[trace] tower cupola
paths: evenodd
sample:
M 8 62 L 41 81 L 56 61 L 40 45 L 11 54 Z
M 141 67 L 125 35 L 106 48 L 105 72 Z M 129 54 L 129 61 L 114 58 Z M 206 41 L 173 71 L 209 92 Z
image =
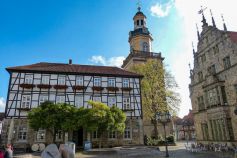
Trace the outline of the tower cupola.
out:
M 134 17 L 133 16 L 134 26 L 134 30 L 139 28 L 143 28 L 146 27 L 146 17 L 143 13 L 142 11 L 141 13 L 141 8 L 139 5 L 138 10 Z

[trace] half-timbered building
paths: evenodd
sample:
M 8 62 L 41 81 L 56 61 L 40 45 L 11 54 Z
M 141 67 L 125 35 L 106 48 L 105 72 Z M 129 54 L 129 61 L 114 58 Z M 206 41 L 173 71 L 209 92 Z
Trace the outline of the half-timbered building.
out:
M 39 106 L 42 103 L 46 101 L 51 101 L 55 103 L 66 103 L 80 107 L 82 106 L 88 109 L 88 101 L 91 100 L 103 102 L 109 106 L 115 105 L 124 111 L 127 115 L 126 126 L 124 134 L 118 134 L 115 132 L 108 133 L 107 137 L 105 137 L 103 145 L 106 146 L 110 146 L 128 144 L 142 144 L 143 142 L 142 113 L 140 91 L 140 80 L 143 76 L 115 67 L 102 66 L 82 65 L 72 64 L 71 59 L 68 64 L 56 63 L 42 63 L 44 62 L 24 66 L 10 67 L 6 69 L 9 73 L 10 77 L 6 107 L 5 112 L 6 120 L 4 125 L 6 130 L 4 134 L 5 141 L 10 141 L 15 145 L 31 145 L 38 142 L 47 143 L 50 138 L 49 138 L 46 130 L 42 129 L 35 131 L 28 126 L 27 121 L 27 115 L 28 111 Z M 82 146 L 84 140 L 86 140 L 88 136 L 82 128 L 80 130 L 68 133 L 67 139 L 76 143 L 77 146 Z M 91 134 L 91 140 L 95 145 L 97 142 L 97 137 L 96 132 Z M 63 141 L 62 133 L 59 132 L 55 138 L 59 142 Z

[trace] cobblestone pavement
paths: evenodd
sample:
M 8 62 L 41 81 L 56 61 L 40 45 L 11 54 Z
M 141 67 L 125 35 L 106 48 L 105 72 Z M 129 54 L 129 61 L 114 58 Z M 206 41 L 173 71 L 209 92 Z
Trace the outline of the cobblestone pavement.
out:
M 164 158 L 165 156 L 165 149 L 164 147 L 160 147 L 160 151 L 156 148 L 154 147 L 140 146 L 132 146 L 128 147 L 117 147 L 113 148 L 95 149 L 90 150 L 92 151 L 84 152 L 80 152 L 76 153 L 76 157 L 74 158 Z M 170 158 L 232 158 L 237 158 L 237 155 L 234 157 L 234 153 L 230 152 L 226 153 L 227 152 L 200 152 L 196 153 L 188 152 L 184 149 L 184 144 L 182 143 L 177 143 L 177 146 L 169 146 L 169 152 Z M 34 155 L 30 154 L 23 154 L 14 156 L 14 158 L 40 158 L 39 153 Z

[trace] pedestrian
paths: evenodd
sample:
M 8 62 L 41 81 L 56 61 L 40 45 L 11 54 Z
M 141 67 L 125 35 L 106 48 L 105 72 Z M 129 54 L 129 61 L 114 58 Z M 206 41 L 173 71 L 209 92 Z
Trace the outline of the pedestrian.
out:
M 0 158 L 4 158 L 4 148 L 2 147 L 0 147 Z
M 11 144 L 7 144 L 6 149 L 4 154 L 4 158 L 13 158 L 13 154 L 12 145 Z

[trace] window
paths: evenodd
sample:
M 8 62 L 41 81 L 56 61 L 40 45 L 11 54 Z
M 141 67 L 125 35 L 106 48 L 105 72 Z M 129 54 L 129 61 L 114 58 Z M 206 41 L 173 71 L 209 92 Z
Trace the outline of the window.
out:
M 25 75 L 25 79 L 24 83 L 27 84 L 33 84 L 33 75 Z
M 224 69 L 226 69 L 230 67 L 231 67 L 230 57 L 228 56 L 223 59 Z
M 218 53 L 219 53 L 219 49 L 218 45 L 214 46 L 213 49 L 214 55 Z
M 202 64 L 203 63 L 206 61 L 206 55 L 204 53 L 201 57 Z
M 109 138 L 111 139 L 115 139 L 116 137 L 116 131 L 110 131 L 109 134 Z
M 30 107 L 31 97 L 30 95 L 23 95 L 22 98 L 22 103 L 21 108 L 29 108 Z
M 198 80 L 199 82 L 203 81 L 203 76 L 202 72 L 198 72 Z
M 18 140 L 21 141 L 25 141 L 27 137 L 27 128 L 23 126 L 20 126 L 18 132 Z
M 137 26 L 139 26 L 139 20 L 137 20 Z
M 201 97 L 198 97 L 198 104 L 199 110 L 201 110 L 205 109 L 205 106 L 203 96 L 199 96 Z
M 59 76 L 58 79 L 58 85 L 65 85 L 65 76 Z
M 83 96 L 75 96 L 75 105 L 76 107 L 80 107 L 83 106 Z
M 129 79 L 125 78 L 124 80 L 123 78 L 123 87 L 127 88 L 128 86 L 129 88 Z
M 237 84 L 234 85 L 235 92 L 237 95 Z
M 144 22 L 145 21 L 141 20 L 141 24 L 143 27 Z
M 83 86 L 83 76 L 77 76 L 76 79 L 76 85 Z
M 144 42 L 143 45 L 143 51 L 148 52 L 149 51 L 149 47 L 147 42 Z
M 127 110 L 131 109 L 130 102 L 130 98 L 128 97 L 124 97 L 123 100 L 123 107 L 126 111 Z
M 65 96 L 56 96 L 56 103 L 65 103 Z
M 96 139 L 98 138 L 98 133 L 99 132 L 95 131 L 93 133 L 93 138 Z
M 115 87 L 116 86 L 115 81 L 115 79 L 113 78 L 108 78 L 108 87 Z
M 203 140 L 209 140 L 208 129 L 208 125 L 204 123 L 202 123 L 201 126 L 201 128 L 203 136 Z
M 220 98 L 217 86 L 216 88 L 212 89 L 208 91 L 207 92 L 207 98 L 208 104 L 209 106 L 216 105 L 220 104 Z
M 46 130 L 42 129 L 39 129 L 37 132 L 36 137 L 36 141 L 40 142 L 41 140 L 41 142 L 45 141 L 45 138 Z
M 111 107 L 114 105 L 116 105 L 116 97 L 108 97 L 108 106 Z
M 94 98 L 93 96 L 93 101 L 97 102 L 101 102 L 101 97 L 95 96 Z
M 56 141 L 62 141 L 63 137 L 63 132 L 64 131 L 60 130 L 56 133 Z
M 214 64 L 212 65 L 208 68 L 208 70 L 209 74 L 213 75 L 216 74 L 216 68 Z
M 49 83 L 49 76 L 42 76 L 42 84 L 44 84 L 48 85 Z
M 40 105 L 46 101 L 48 101 L 48 96 L 46 95 L 41 95 L 39 99 L 39 105 Z
M 227 98 L 225 88 L 225 86 L 221 86 L 221 91 L 223 102 L 226 106 L 227 103 Z
M 129 130 L 131 130 L 129 126 L 126 126 L 125 130 L 124 131 L 124 138 L 127 139 L 131 139 L 131 131 Z
M 97 77 L 95 77 L 94 80 L 94 86 L 96 87 L 100 87 L 101 85 L 101 78 Z

